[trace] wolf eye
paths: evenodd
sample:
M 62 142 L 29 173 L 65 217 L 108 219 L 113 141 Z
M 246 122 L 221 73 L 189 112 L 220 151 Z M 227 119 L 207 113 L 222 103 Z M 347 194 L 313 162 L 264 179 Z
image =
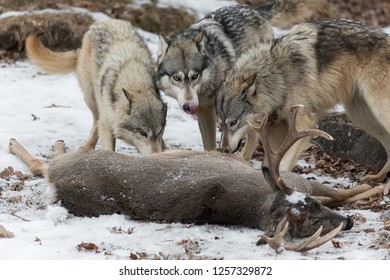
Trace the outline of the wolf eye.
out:
M 147 133 L 143 131 L 139 131 L 139 132 L 143 137 L 147 137 Z
M 199 78 L 199 74 L 196 74 L 192 75 L 192 80 L 195 80 Z
M 181 81 L 181 77 L 175 75 L 175 76 L 172 77 L 174 81 L 180 82 Z
M 230 122 L 230 127 L 235 126 L 236 125 L 238 120 L 237 119 Z

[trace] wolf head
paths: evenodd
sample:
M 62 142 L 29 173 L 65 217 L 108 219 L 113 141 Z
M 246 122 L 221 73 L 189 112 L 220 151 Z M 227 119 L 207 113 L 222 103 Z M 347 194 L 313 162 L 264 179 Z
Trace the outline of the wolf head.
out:
M 216 98 L 216 109 L 218 121 L 220 123 L 221 133 L 220 149 L 229 153 L 233 153 L 239 149 L 242 140 L 250 133 L 253 133 L 254 129 L 248 122 L 255 124 L 262 120 L 263 115 L 257 106 L 256 75 L 250 75 L 252 76 L 227 79 L 218 90 Z M 229 73 L 227 77 L 231 77 Z
M 197 112 L 199 104 L 199 95 L 202 89 L 202 85 L 209 80 L 210 72 L 208 68 L 210 61 L 205 50 L 205 39 L 203 31 L 199 30 L 187 30 L 189 31 L 180 33 L 169 38 L 161 34 L 159 38 L 158 51 L 158 87 L 168 95 L 174 98 L 178 101 L 179 107 L 183 109 L 186 113 L 193 114 Z
M 163 134 L 166 123 L 167 105 L 162 101 L 157 89 L 151 88 L 145 90 L 150 92 L 147 93 L 134 90 L 123 90 L 120 103 L 121 108 L 118 110 L 117 121 L 118 124 L 114 131 L 115 137 L 135 146 L 142 155 L 149 155 L 153 153 L 163 152 L 164 147 Z

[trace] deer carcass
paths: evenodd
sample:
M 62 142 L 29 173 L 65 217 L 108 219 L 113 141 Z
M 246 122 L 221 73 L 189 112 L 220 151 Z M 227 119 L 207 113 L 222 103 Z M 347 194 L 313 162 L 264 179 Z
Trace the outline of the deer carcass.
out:
M 10 151 L 25 160 L 30 167 L 40 167 L 34 170 L 35 174 L 45 174 L 48 181 L 55 189 L 56 197 L 69 212 L 79 216 L 94 216 L 117 213 L 126 214 L 132 219 L 139 220 L 196 223 L 208 223 L 233 224 L 259 228 L 266 231 L 266 235 L 275 237 L 278 241 L 264 237 L 274 248 L 281 246 L 294 250 L 307 250 L 330 239 L 341 230 L 351 229 L 353 223 L 351 219 L 329 209 L 314 197 L 318 196 L 328 205 L 338 204 L 361 193 L 371 195 L 372 189 L 368 186 L 361 186 L 354 189 L 339 191 L 324 186 L 317 182 L 309 181 L 298 175 L 290 172 L 282 174 L 283 180 L 278 174 L 278 163 L 289 146 L 302 135 L 291 132 L 291 136 L 283 146 L 285 150 L 268 157 L 272 163 L 263 163 L 263 172 L 254 169 L 245 162 L 231 155 L 214 152 L 199 152 L 178 150 L 142 157 L 133 157 L 109 151 L 98 150 L 92 151 L 79 151 L 75 153 L 65 153 L 64 143 L 58 140 L 53 150 L 58 154 L 47 164 L 35 159 L 14 139 L 10 139 Z M 287 230 L 292 237 L 307 237 L 313 234 L 312 239 L 316 239 L 320 233 L 320 226 L 325 234 L 330 232 L 330 236 L 316 243 L 290 247 L 280 238 Z M 313 130 L 309 134 L 326 136 L 324 132 Z M 262 135 L 262 140 L 267 152 L 271 152 L 265 140 Z M 263 124 L 261 130 L 267 130 Z

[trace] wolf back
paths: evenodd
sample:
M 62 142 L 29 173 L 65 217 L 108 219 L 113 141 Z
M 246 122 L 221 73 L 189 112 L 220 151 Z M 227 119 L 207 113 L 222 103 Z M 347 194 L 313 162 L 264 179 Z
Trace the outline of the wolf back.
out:
M 144 155 L 162 151 L 164 145 L 162 137 L 165 126 L 167 107 L 163 102 L 156 86 L 156 75 L 153 65 L 153 61 L 149 50 L 141 37 L 128 22 L 119 20 L 109 20 L 93 24 L 84 36 L 81 49 L 62 53 L 51 51 L 43 46 L 37 37 L 33 35 L 28 38 L 26 44 L 28 55 L 35 64 L 49 73 L 67 73 L 76 72 L 80 86 L 83 92 L 85 101 L 93 115 L 93 124 L 89 139 L 83 147 L 87 149 L 94 149 L 100 138 L 102 149 L 115 150 L 115 139 L 119 138 L 136 147 L 140 153 Z
M 296 18 L 305 18 L 324 7 L 326 1 L 300 0 L 269 0 L 257 9 L 246 6 L 232 6 L 219 9 L 211 13 L 188 29 L 167 37 L 160 34 L 158 53 L 158 86 L 168 95 L 177 99 L 179 107 L 187 113 L 197 115 L 204 148 L 210 150 L 215 148 L 216 140 L 215 92 L 224 80 L 226 71 L 232 68 L 238 55 L 245 52 L 252 46 L 258 43 L 269 41 L 273 39 L 271 24 L 276 17 L 287 19 Z
M 221 143 L 224 150 L 232 152 L 237 149 L 240 141 L 253 129 L 248 123 L 257 124 L 266 113 L 273 122 L 269 131 L 274 150 L 281 144 L 281 137 L 287 133 L 288 125 L 287 114 L 292 105 L 303 104 L 305 108 L 299 113 L 297 126 L 298 130 L 314 128 L 318 121 L 326 112 L 337 104 L 343 104 L 346 112 L 354 123 L 378 139 L 390 154 L 390 119 L 385 112 L 390 105 L 390 37 L 383 32 L 358 23 L 341 20 L 302 24 L 295 27 L 285 35 L 267 44 L 259 44 L 240 57 L 235 66 L 227 75 L 226 80 L 217 93 L 217 115 L 221 121 L 222 137 Z M 308 138 L 293 146 L 284 158 L 281 167 L 285 170 L 292 167 L 303 150 Z M 379 174 L 365 177 L 366 180 L 382 180 L 390 169 L 389 159 Z M 257 142 L 257 137 L 252 135 L 248 143 Z M 254 150 L 244 152 L 249 156 Z

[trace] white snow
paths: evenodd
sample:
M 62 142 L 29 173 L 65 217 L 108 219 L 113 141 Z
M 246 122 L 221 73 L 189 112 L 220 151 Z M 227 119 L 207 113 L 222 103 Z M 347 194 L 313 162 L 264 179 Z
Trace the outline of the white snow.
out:
M 329 242 L 320 247 L 304 254 L 286 251 L 277 254 L 267 246 L 258 247 L 254 245 L 263 231 L 241 227 L 229 227 L 214 225 L 197 226 L 177 223 L 165 224 L 132 221 L 121 215 L 108 215 L 95 218 L 73 217 L 62 206 L 50 205 L 51 198 L 49 185 L 42 178 L 37 178 L 28 182 L 22 191 L 13 191 L 9 188 L 4 188 L 11 183 L 0 178 L 0 223 L 9 231 L 14 233 L 16 237 L 9 239 L 0 239 L 0 260 L 11 260 L 26 259 L 30 260 L 65 259 L 129 259 L 129 255 L 145 253 L 149 259 L 155 255 L 168 257 L 173 259 L 190 258 L 185 252 L 185 247 L 191 245 L 199 248 L 193 258 L 221 258 L 228 260 L 268 259 L 273 260 L 290 259 L 335 259 L 339 258 L 373 260 L 389 259 L 389 250 L 369 248 L 384 231 L 378 213 L 370 211 L 350 210 L 341 210 L 345 215 L 360 214 L 366 218 L 366 222 L 357 222 L 351 230 L 340 233 L 335 239 L 342 244 L 341 248 L 336 248 Z M 29 62 L 18 62 L 14 64 L 0 63 L 0 171 L 9 166 L 28 174 L 28 169 L 19 159 L 8 153 L 8 142 L 10 138 L 17 138 L 34 156 L 45 159 L 49 156 L 52 144 L 59 139 L 64 139 L 69 150 L 74 150 L 81 146 L 88 137 L 91 126 L 91 114 L 86 106 L 74 75 L 60 76 L 52 76 L 44 75 Z M 164 137 L 168 147 L 180 147 L 198 150 L 202 150 L 201 140 L 196 121 L 178 108 L 176 101 L 168 97 L 164 97 L 169 106 L 168 119 Z M 233 4 L 234 1 L 205 0 L 199 1 L 171 1 L 166 0 L 158 2 L 168 5 L 185 5 L 204 14 L 222 6 Z M 99 246 L 99 253 L 78 251 L 76 246 L 83 242 L 91 242 Z M 132 156 L 139 156 L 134 148 L 118 141 L 117 151 Z M 157 47 L 157 36 L 146 32 L 142 32 L 155 55 Z M 6 199 L 20 194 L 20 202 L 14 203 Z M 370 227 L 373 231 L 363 232 Z M 127 234 L 129 228 L 132 233 Z

